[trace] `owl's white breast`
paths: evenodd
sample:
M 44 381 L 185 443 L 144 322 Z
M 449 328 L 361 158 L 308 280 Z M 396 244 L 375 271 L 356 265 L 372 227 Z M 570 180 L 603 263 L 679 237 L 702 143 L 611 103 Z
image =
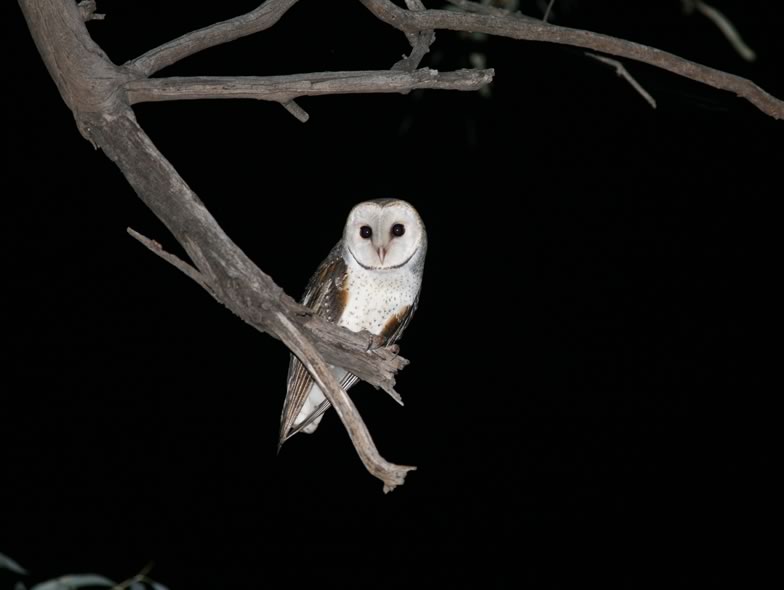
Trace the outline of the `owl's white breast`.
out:
M 414 273 L 407 267 L 385 271 L 380 271 L 365 269 L 352 260 L 347 265 L 346 285 L 348 292 L 348 301 L 338 324 L 354 331 L 367 330 L 374 334 L 379 334 L 390 318 L 414 303 L 421 284 L 421 276 Z

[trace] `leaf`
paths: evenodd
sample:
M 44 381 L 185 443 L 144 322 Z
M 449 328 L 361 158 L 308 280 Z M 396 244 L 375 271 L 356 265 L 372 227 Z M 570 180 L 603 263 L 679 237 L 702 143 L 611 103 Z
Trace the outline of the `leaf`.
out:
M 80 574 L 78 575 L 68 575 L 41 583 L 33 587 L 31 590 L 74 590 L 85 587 L 96 586 L 110 587 L 116 584 L 105 577 L 95 574 Z
M 10 558 L 1 553 L 0 554 L 0 568 L 4 568 L 12 571 L 19 574 L 23 575 L 27 575 L 28 572 L 23 568 L 16 562 Z
M 168 587 L 167 587 L 162 584 L 155 582 L 151 582 L 152 584 L 153 590 L 169 590 Z
M 140 582 L 136 581 L 138 582 L 134 582 L 129 586 L 128 590 L 146 590 L 146 587 L 144 583 Z

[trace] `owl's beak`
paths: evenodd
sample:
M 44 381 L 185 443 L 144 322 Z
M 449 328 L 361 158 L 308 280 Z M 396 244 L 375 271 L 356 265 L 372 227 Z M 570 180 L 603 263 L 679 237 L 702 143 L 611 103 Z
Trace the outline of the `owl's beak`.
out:
M 382 264 L 384 263 L 385 255 L 386 257 L 387 250 L 385 247 L 381 246 L 380 245 L 377 249 L 379 259 Z

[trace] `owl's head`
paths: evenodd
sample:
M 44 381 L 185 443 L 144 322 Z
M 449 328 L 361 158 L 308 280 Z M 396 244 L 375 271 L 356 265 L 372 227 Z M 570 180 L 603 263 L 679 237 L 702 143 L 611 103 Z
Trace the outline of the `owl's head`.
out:
M 416 257 L 423 254 L 426 244 L 426 236 L 423 222 L 414 207 L 405 201 L 393 199 L 379 199 L 360 203 L 351 210 L 345 227 L 343 240 L 349 255 L 364 268 L 376 270 L 386 270 L 400 268 Z

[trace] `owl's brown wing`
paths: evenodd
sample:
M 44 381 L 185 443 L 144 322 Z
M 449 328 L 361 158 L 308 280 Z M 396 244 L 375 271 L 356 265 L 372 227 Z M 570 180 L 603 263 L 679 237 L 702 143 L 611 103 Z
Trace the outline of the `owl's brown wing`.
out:
M 380 333 L 382 341 L 385 346 L 396 343 L 401 337 L 404 331 L 410 322 L 418 305 L 419 297 L 419 292 L 411 305 L 405 307 L 399 312 L 389 319 Z
M 346 265 L 342 255 L 342 243 L 338 243 L 312 276 L 306 288 L 302 303 L 313 310 L 319 316 L 333 322 L 338 322 L 348 301 L 348 293 L 344 286 L 346 274 Z M 309 394 L 313 381 L 307 370 L 295 356 L 291 354 L 287 383 L 287 392 L 281 417 L 279 446 L 289 437 L 295 420 L 302 409 Z M 350 383 L 340 384 L 346 389 L 355 383 L 357 379 L 352 375 L 354 380 Z M 297 431 L 302 428 L 298 426 Z

